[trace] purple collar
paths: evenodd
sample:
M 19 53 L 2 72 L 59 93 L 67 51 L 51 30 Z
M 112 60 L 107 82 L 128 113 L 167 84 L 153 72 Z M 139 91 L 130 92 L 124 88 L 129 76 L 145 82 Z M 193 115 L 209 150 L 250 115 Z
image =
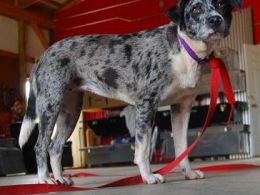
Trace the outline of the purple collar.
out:
M 200 64 L 201 64 L 207 61 L 207 58 L 202 59 L 202 58 L 199 57 L 189 45 L 178 33 L 177 36 L 177 37 L 180 43 L 185 49 L 190 56 L 190 57 L 196 61 Z

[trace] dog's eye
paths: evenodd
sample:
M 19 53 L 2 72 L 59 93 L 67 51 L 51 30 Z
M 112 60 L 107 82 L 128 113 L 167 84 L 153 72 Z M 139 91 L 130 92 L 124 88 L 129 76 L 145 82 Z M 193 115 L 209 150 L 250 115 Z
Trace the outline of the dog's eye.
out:
M 217 7 L 219 9 L 223 9 L 226 5 L 225 1 L 221 0 L 219 2 L 218 0 Z
M 197 6 L 193 7 L 191 11 L 193 13 L 191 14 L 198 15 L 201 13 L 201 7 L 200 6 Z

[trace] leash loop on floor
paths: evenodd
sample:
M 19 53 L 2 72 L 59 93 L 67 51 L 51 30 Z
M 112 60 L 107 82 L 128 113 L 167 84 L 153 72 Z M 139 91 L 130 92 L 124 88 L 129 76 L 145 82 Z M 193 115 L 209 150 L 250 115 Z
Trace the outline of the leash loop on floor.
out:
M 210 122 L 214 113 L 217 101 L 219 94 L 220 83 L 222 79 L 222 81 L 224 92 L 228 101 L 231 106 L 230 116 L 229 114 L 228 123 L 231 119 L 233 110 L 234 110 L 235 100 L 232 87 L 228 73 L 225 65 L 222 60 L 214 57 L 211 57 L 208 62 L 211 68 L 210 97 L 210 103 L 206 119 L 202 129 L 195 141 L 180 155 L 173 161 L 155 172 L 164 175 L 168 173 L 174 169 L 193 149 L 198 143 L 204 133 Z M 90 190 L 101 188 L 134 185 L 143 183 L 141 175 L 134 176 L 128 177 L 111 182 L 104 185 L 99 186 L 91 188 L 83 188 L 67 186 L 59 185 L 38 184 L 26 185 L 4 186 L 0 187 L 0 194 L 16 194 L 18 195 L 27 194 L 45 193 L 52 192 Z M 226 167 L 232 168 L 229 166 L 220 166 L 215 169 L 228 168 Z M 245 166 L 252 168 L 252 166 L 257 167 L 253 165 L 251 166 Z M 215 170 L 212 167 L 211 170 Z M 84 174 L 87 175 L 92 175 L 90 174 Z M 206 168 L 203 169 L 206 170 Z

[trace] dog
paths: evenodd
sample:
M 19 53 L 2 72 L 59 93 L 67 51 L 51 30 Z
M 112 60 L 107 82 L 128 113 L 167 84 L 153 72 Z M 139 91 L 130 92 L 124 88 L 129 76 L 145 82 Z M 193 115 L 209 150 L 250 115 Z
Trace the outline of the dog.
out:
M 72 180 L 62 176 L 61 158 L 64 144 L 71 134 L 75 126 L 83 105 L 83 92 L 87 90 L 102 96 L 121 100 L 131 105 L 135 113 L 135 153 L 134 162 L 138 165 L 143 181 L 148 184 L 162 183 L 165 181 L 162 175 L 152 173 L 149 161 L 149 156 L 151 132 L 157 108 L 162 105 L 171 105 L 171 116 L 174 139 L 175 152 L 177 156 L 187 148 L 187 127 L 191 106 L 196 94 L 204 62 L 199 62 L 193 59 L 181 43 L 179 36 L 189 45 L 199 58 L 204 59 L 208 57 L 218 45 L 219 41 L 228 35 L 232 17 L 232 8 L 239 8 L 243 0 L 180 0 L 178 4 L 166 11 L 166 16 L 173 22 L 155 29 L 143 31 L 136 33 L 120 35 L 86 35 L 67 38 L 55 43 L 44 52 L 32 70 L 30 83 L 31 83 L 27 109 L 22 124 L 19 140 L 20 148 L 26 143 L 36 123 L 38 123 L 39 133 L 35 148 L 39 182 L 52 184 L 59 183 L 66 185 L 73 185 Z M 205 177 L 202 172 L 192 170 L 187 156 L 180 164 L 181 169 L 186 179 L 199 179 Z M 47 163 L 48 155 L 55 180 L 50 178 Z M 57 131 L 53 140 L 51 137 L 55 123 L 57 124 Z

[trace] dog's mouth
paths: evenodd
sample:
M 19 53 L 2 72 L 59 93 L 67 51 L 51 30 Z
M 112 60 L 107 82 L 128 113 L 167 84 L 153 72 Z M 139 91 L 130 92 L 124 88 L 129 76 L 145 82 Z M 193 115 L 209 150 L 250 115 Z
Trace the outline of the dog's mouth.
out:
M 215 31 L 212 29 L 211 29 L 208 36 L 207 40 L 210 41 L 214 41 L 222 39 L 225 37 L 225 33 L 220 32 L 216 31 Z
M 223 38 L 224 35 L 222 33 L 218 32 L 214 32 L 209 35 L 209 39 L 213 40 L 217 40 Z

